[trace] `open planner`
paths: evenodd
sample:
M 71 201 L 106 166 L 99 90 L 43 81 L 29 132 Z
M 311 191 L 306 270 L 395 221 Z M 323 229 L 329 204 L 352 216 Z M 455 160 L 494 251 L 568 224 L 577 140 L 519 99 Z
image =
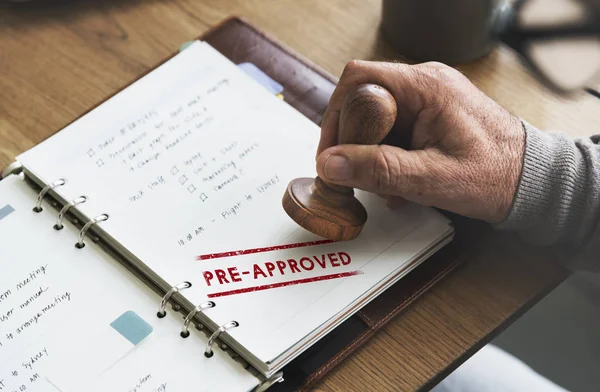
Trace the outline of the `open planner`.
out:
M 14 168 L 0 183 L 0 391 L 187 391 L 241 391 L 264 390 L 284 376 L 287 365 L 453 239 L 452 222 L 435 210 L 410 204 L 391 211 L 378 196 L 356 191 L 370 215 L 360 237 L 348 242 L 330 242 L 305 231 L 287 216 L 280 203 L 288 182 L 294 178 L 316 176 L 315 153 L 321 129 L 249 72 L 223 55 L 208 43 L 200 39 L 38 145 L 18 156 Z

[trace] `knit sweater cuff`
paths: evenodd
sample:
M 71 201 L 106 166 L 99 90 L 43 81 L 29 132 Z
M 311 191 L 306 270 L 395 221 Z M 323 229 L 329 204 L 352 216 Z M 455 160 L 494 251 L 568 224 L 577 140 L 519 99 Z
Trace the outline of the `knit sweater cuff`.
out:
M 582 224 L 582 219 L 586 211 L 586 196 L 589 185 L 583 156 L 574 142 L 565 135 L 558 133 L 542 132 L 526 122 L 522 121 L 525 132 L 525 147 L 522 172 L 512 206 L 506 218 L 494 227 L 501 229 L 519 230 L 532 241 L 541 244 L 550 244 L 566 237 L 577 238 L 585 228 Z

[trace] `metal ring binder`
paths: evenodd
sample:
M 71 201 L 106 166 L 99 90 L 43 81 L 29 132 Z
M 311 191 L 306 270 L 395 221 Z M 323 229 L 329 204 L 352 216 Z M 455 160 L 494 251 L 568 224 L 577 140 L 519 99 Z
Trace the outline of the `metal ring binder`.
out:
M 180 335 L 182 338 L 186 338 L 190 335 L 189 330 L 189 325 L 191 321 L 196 314 L 197 313 L 205 309 L 214 307 L 215 306 L 214 302 L 210 301 L 208 301 L 201 304 L 196 307 L 188 314 L 184 320 L 184 323 Z
M 157 318 L 162 318 L 166 316 L 166 308 L 168 301 L 172 295 L 179 291 L 184 290 L 192 286 L 192 284 L 191 283 L 186 281 L 172 287 L 162 298 L 159 310 L 157 313 Z
M 205 356 L 208 358 L 212 357 L 214 353 L 213 354 L 212 345 L 213 347 L 215 341 L 222 332 L 224 332 L 229 329 L 234 328 L 239 326 L 239 323 L 236 321 L 231 321 L 225 324 L 224 324 L 211 335 L 208 341 L 205 352 Z
M 76 248 L 80 249 L 84 247 L 85 245 L 83 241 L 85 235 L 88 230 L 92 225 L 100 222 L 105 221 L 109 218 L 109 215 L 105 214 L 101 214 L 85 224 L 82 228 L 79 234 L 79 239 L 77 243 L 75 245 Z
M 42 188 L 42 189 L 38 195 L 36 204 L 34 208 L 33 209 L 34 212 L 38 213 L 42 211 L 41 205 L 43 200 L 43 199 L 48 191 L 57 187 L 65 184 L 66 180 L 61 178 L 61 179 L 56 180 Z
M 62 222 L 66 213 L 69 209 L 70 208 L 76 205 L 83 203 L 87 201 L 87 197 L 85 196 L 80 196 L 67 204 L 61 209 L 58 215 L 57 223 L 58 224 L 54 225 L 54 229 L 58 230 L 62 230 L 63 226 Z
M 5 168 L 5 169 L 0 172 L 0 179 L 7 178 L 10 174 L 18 175 L 22 174 L 23 168 L 21 164 L 17 161 L 14 161 L 6 167 Z
M 283 382 L 284 380 L 283 376 L 283 372 L 278 372 L 273 375 L 269 378 L 262 382 L 254 391 L 255 392 L 263 392 L 265 391 L 276 383 Z

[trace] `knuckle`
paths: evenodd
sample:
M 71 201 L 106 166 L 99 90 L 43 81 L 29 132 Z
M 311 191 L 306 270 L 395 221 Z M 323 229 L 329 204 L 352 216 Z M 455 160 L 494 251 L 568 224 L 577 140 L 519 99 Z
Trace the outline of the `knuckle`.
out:
M 377 193 L 388 194 L 394 191 L 397 183 L 397 178 L 399 170 L 397 158 L 394 153 L 382 147 L 376 149 L 372 160 L 373 164 L 372 172 L 373 174 L 374 188 Z
M 381 70 L 390 74 L 396 74 L 401 75 L 409 72 L 412 67 L 411 65 L 404 63 L 389 61 L 383 61 L 377 63 Z
M 454 68 L 439 62 L 428 62 L 422 64 L 420 69 L 421 73 L 421 77 L 426 83 L 444 86 L 449 86 L 461 81 L 465 77 L 459 71 Z
M 439 69 L 443 69 L 450 68 L 449 66 L 443 63 L 436 61 L 428 61 L 420 64 L 424 68 Z
M 362 60 L 351 60 L 346 64 L 342 73 L 343 76 L 345 76 L 357 74 L 363 72 L 366 67 L 366 62 Z

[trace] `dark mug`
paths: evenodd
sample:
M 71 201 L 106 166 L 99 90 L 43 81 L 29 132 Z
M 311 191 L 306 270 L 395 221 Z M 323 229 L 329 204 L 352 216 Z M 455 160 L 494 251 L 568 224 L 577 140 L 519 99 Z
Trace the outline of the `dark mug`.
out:
M 503 18 L 509 8 L 507 0 L 383 0 L 381 27 L 386 38 L 399 53 L 414 61 L 438 61 L 452 65 L 471 61 L 487 54 L 495 46 L 497 33 L 502 27 Z
M 400 55 L 413 62 L 437 61 L 452 65 L 470 62 L 488 54 L 496 45 L 503 43 L 518 53 L 527 67 L 548 86 L 560 92 L 571 92 L 584 87 L 600 76 L 600 0 L 382 0 L 382 11 L 381 28 L 384 37 Z

